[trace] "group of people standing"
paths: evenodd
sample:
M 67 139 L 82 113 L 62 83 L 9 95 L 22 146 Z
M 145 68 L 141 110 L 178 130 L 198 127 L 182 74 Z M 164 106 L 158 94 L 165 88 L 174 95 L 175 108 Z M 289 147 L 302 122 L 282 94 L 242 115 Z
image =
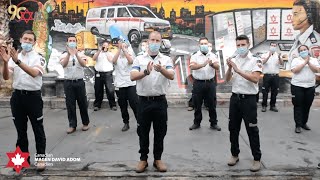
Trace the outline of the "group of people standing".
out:
M 166 166 L 161 160 L 163 149 L 163 141 L 167 131 L 167 106 L 166 93 L 170 80 L 174 80 L 174 74 L 173 65 L 170 57 L 159 52 L 161 40 L 161 34 L 158 32 L 151 32 L 147 43 L 149 48 L 136 58 L 132 49 L 125 43 L 120 41 L 117 45 L 118 49 L 114 56 L 108 52 L 108 42 L 104 42 L 101 49 L 93 57 L 97 62 L 96 77 L 96 93 L 95 110 L 100 109 L 103 93 L 103 85 L 107 84 L 108 97 L 111 109 L 116 110 L 116 108 L 112 86 L 108 86 L 113 80 L 109 78 L 111 67 L 105 64 L 110 63 L 115 66 L 116 75 L 115 80 L 115 88 L 124 124 L 122 131 L 129 130 L 129 123 L 128 102 L 133 111 L 138 124 L 137 132 L 139 136 L 141 159 L 137 167 L 137 172 L 143 172 L 147 166 L 147 161 L 149 150 L 149 134 L 152 122 L 154 130 L 154 161 L 153 165 L 161 172 L 166 172 Z M 28 119 L 30 119 L 35 137 L 37 154 L 44 155 L 46 147 L 46 138 L 43 125 L 43 103 L 41 93 L 42 81 L 42 77 L 45 67 L 45 60 L 32 48 L 36 43 L 36 37 L 33 31 L 27 30 L 21 36 L 20 40 L 22 51 L 17 51 L 12 47 L 0 47 L 0 57 L 4 60 L 3 77 L 7 81 L 12 75 L 13 79 L 13 93 L 10 101 L 13 121 L 17 130 L 18 136 L 16 146 L 19 146 L 23 152 L 29 152 L 28 147 L 27 127 Z M 60 63 L 64 67 L 65 75 L 64 87 L 69 125 L 68 134 L 75 132 L 77 127 L 76 104 L 78 102 L 82 123 L 82 131 L 87 131 L 90 123 L 84 78 L 83 68 L 86 64 L 87 57 L 82 52 L 77 49 L 77 39 L 73 36 L 67 37 L 66 51 L 60 56 Z M 42 171 L 46 168 L 45 162 L 39 161 L 37 164 L 37 170 Z M 27 161 L 30 165 L 30 156 Z M 102 90 L 97 88 L 102 86 Z
M 131 47 L 121 41 L 114 45 L 118 47 L 114 55 L 108 52 L 109 42 L 104 42 L 101 47 L 92 58 L 97 61 L 95 77 L 96 77 L 94 110 L 100 110 L 103 97 L 103 86 L 106 86 L 107 95 L 111 109 L 116 110 L 114 91 L 116 91 L 124 125 L 121 131 L 127 131 L 129 127 L 128 103 L 131 107 L 137 122 L 137 133 L 139 137 L 140 153 L 140 160 L 136 168 L 136 172 L 140 173 L 145 171 L 148 166 L 149 142 L 149 133 L 153 122 L 154 136 L 154 160 L 153 165 L 161 172 L 167 172 L 167 167 L 161 159 L 164 147 L 163 142 L 167 132 L 167 123 L 168 119 L 166 94 L 170 79 L 174 79 L 173 64 L 171 58 L 159 52 L 161 40 L 161 34 L 155 31 L 150 34 L 146 43 L 147 47 L 145 51 L 136 57 Z M 253 163 L 250 170 L 254 172 L 261 170 L 261 155 L 257 111 L 256 95 L 259 91 L 258 81 L 264 72 L 262 112 L 266 111 L 269 87 L 271 90 L 270 111 L 279 112 L 275 105 L 279 86 L 279 67 L 283 62 L 280 56 L 276 51 L 276 43 L 270 43 L 270 51 L 261 60 L 253 55 L 249 50 L 250 42 L 246 35 L 241 35 L 235 38 L 237 50 L 234 56 L 226 60 L 227 64 L 226 81 L 232 83 L 232 94 L 230 99 L 229 116 L 229 125 L 231 149 L 231 157 L 227 164 L 232 167 L 239 162 L 239 134 L 243 118 L 249 139 L 251 151 L 253 156 Z M 10 101 L 13 119 L 18 135 L 16 146 L 20 147 L 23 152 L 28 152 L 27 121 L 30 119 L 35 136 L 37 154 L 45 154 L 46 140 L 43 124 L 43 104 L 41 96 L 42 76 L 44 71 L 45 61 L 32 49 L 37 39 L 33 31 L 25 31 L 20 40 L 22 50 L 18 52 L 13 48 L 0 47 L 0 57 L 4 60 L 3 79 L 9 79 L 10 74 L 13 74 L 13 86 L 14 90 Z M 210 129 L 221 130 L 217 123 L 216 103 L 217 99 L 216 94 L 215 71 L 219 69 L 219 63 L 215 54 L 209 50 L 208 39 L 204 37 L 199 39 L 199 50 L 191 56 L 190 66 L 194 80 L 192 96 L 195 108 L 193 125 L 188 129 L 193 130 L 200 128 L 202 117 L 201 109 L 202 103 L 206 102 L 209 113 Z M 70 36 L 67 40 L 66 52 L 61 55 L 60 62 L 65 71 L 65 78 L 64 85 L 69 125 L 68 134 L 75 132 L 77 127 L 76 102 L 78 103 L 83 126 L 82 130 L 87 132 L 90 123 L 83 71 L 87 59 L 83 52 L 78 51 L 76 37 Z M 318 60 L 310 56 L 309 47 L 301 44 L 298 48 L 299 56 L 292 60 L 291 69 L 293 75 L 291 83 L 292 100 L 294 107 L 294 119 L 296 123 L 295 133 L 300 133 L 302 129 L 311 130 L 307 124 L 310 107 L 314 98 L 315 73 L 320 72 L 320 66 Z M 45 168 L 45 162 L 38 162 L 37 169 L 42 172 Z M 113 65 L 115 69 L 114 87 L 109 84 L 114 82 L 112 78 Z

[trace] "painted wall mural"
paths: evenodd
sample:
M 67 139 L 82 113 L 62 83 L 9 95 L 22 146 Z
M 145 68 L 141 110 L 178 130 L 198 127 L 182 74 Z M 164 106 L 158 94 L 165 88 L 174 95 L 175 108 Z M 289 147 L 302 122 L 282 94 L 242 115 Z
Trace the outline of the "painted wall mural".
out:
M 217 74 L 217 82 L 223 87 L 229 86 L 225 82 L 226 58 L 232 56 L 236 49 L 235 44 L 236 35 L 245 34 L 251 39 L 251 50 L 255 55 L 259 56 L 269 50 L 269 42 L 276 41 L 283 58 L 287 62 L 282 68 L 280 76 L 285 77 L 290 77 L 289 67 L 290 59 L 298 54 L 294 51 L 297 43 L 296 37 L 301 34 L 309 27 L 313 27 L 313 35 L 308 36 L 311 42 L 312 56 L 319 57 L 320 51 L 320 40 L 316 39 L 319 32 L 320 0 L 280 0 L 276 1 L 264 0 L 173 0 L 169 1 L 153 0 L 134 1 L 130 0 L 79 0 L 11 0 L 6 6 L 6 12 L 0 11 L 7 14 L 10 20 L 10 35 L 14 41 L 13 46 L 19 49 L 19 37 L 24 30 L 30 29 L 34 30 L 37 36 L 36 51 L 43 55 L 47 62 L 48 71 L 55 71 L 61 79 L 64 71 L 59 63 L 59 56 L 65 49 L 66 38 L 71 34 L 76 34 L 79 43 L 78 48 L 85 51 L 89 57 L 98 48 L 98 44 L 105 39 L 110 39 L 109 28 L 115 24 L 121 29 L 123 34 L 138 54 L 140 41 L 147 38 L 149 33 L 155 30 L 159 31 L 164 39 L 168 40 L 171 46 L 168 52 L 175 64 L 176 78 L 171 84 L 170 93 L 183 94 L 190 91 L 191 86 L 189 62 L 190 56 L 199 49 L 198 44 L 199 37 L 206 36 L 213 45 L 213 51 L 217 54 L 220 61 L 220 68 Z M 88 81 L 92 79 L 92 70 L 93 62 L 89 61 L 86 71 Z M 226 92 L 228 88 L 221 88 L 218 92 Z M 294 6 L 294 2 L 299 4 Z M 95 37 L 91 32 L 95 32 Z

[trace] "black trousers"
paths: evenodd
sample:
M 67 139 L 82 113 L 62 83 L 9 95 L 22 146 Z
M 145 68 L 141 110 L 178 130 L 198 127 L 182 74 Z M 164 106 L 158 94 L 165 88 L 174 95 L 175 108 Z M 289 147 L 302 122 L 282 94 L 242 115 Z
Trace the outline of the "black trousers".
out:
M 146 161 L 148 159 L 149 147 L 149 134 L 152 121 L 153 123 L 154 139 L 154 143 L 153 152 L 155 160 L 160 160 L 163 152 L 164 147 L 163 143 L 167 130 L 167 122 L 168 118 L 167 113 L 167 101 L 164 95 L 156 98 L 148 98 L 139 96 L 138 106 L 137 133 L 139 137 L 139 141 L 140 147 L 139 153 L 141 153 L 140 160 Z
M 259 161 L 261 158 L 260 144 L 259 135 L 259 130 L 257 124 L 257 111 L 256 94 L 252 95 L 237 95 L 233 93 L 230 100 L 229 115 L 229 126 L 230 136 L 231 148 L 231 152 L 233 156 L 237 156 L 240 152 L 239 145 L 239 131 L 240 133 L 242 118 L 244 121 L 247 133 L 249 138 L 250 146 L 254 160 Z
M 10 102 L 13 119 L 14 124 L 16 128 L 18 136 L 16 146 L 19 146 L 22 152 L 28 152 L 28 144 L 29 146 L 27 132 L 28 121 L 28 117 L 31 123 L 35 138 L 36 150 L 37 154 L 45 154 L 46 144 L 46 138 L 43 125 L 43 103 L 41 95 L 41 90 L 30 93 L 29 91 L 17 91 L 13 92 Z M 30 164 L 30 156 L 28 161 Z
M 297 127 L 301 127 L 305 125 L 308 121 L 309 114 L 310 108 L 313 102 L 315 93 L 315 87 L 305 88 L 303 87 L 295 86 L 291 84 L 292 102 L 294 106 L 294 118 L 296 126 Z
M 209 114 L 211 125 L 213 125 L 217 124 L 217 120 L 216 105 L 217 101 L 216 96 L 216 85 L 214 81 L 213 80 L 207 81 L 199 80 L 195 80 L 194 82 L 193 89 L 193 93 L 194 110 L 195 108 L 194 115 L 194 124 L 200 124 L 202 120 L 202 106 L 203 102 L 207 102 L 207 103 L 209 110 Z
M 95 82 L 94 86 L 95 92 L 95 96 L 94 107 L 102 108 L 101 107 L 101 105 L 103 100 L 104 90 L 104 86 L 106 90 L 106 93 L 110 108 L 114 106 L 116 106 L 115 97 L 115 88 L 113 82 L 112 70 L 111 72 L 97 72 L 96 70 L 95 75 Z M 99 74 L 100 77 L 97 77 L 97 74 Z
M 138 98 L 138 97 L 136 93 L 136 86 L 130 86 L 128 87 L 123 87 L 118 89 L 120 90 L 116 90 L 116 92 L 118 99 L 118 103 L 120 107 L 121 111 L 122 118 L 124 123 L 129 123 L 128 103 L 129 101 L 129 104 L 134 113 L 135 118 L 137 119 Z
M 193 100 L 192 95 L 188 102 L 188 107 L 194 107 L 194 105 Z
M 87 97 L 86 95 L 85 82 L 81 79 L 79 80 L 65 80 L 64 83 L 64 88 L 66 99 L 66 104 L 68 116 L 69 123 L 69 127 L 76 128 L 77 126 L 76 103 L 77 102 L 78 104 L 83 125 L 88 125 L 90 121 L 89 122 L 88 107 Z
M 268 97 L 269 89 L 271 89 L 271 96 L 270 103 L 270 107 L 275 107 L 276 102 L 276 98 L 278 94 L 279 86 L 279 78 L 278 74 L 264 74 L 263 81 L 263 85 L 262 89 L 263 97 L 262 106 L 267 106 L 267 101 Z
M 191 97 L 188 102 L 188 107 L 194 107 L 194 104 L 192 96 Z M 206 99 L 204 99 L 204 103 L 205 107 L 208 107 L 208 103 L 207 103 Z

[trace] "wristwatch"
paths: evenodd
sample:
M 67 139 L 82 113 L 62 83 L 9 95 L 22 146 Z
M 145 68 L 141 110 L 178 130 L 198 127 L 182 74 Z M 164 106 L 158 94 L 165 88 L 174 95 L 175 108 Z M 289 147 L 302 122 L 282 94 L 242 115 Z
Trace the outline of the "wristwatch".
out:
M 15 63 L 15 64 L 19 65 L 21 62 L 22 61 L 18 59 Z
M 146 76 L 150 74 L 150 73 L 146 68 L 144 71 L 144 75 Z

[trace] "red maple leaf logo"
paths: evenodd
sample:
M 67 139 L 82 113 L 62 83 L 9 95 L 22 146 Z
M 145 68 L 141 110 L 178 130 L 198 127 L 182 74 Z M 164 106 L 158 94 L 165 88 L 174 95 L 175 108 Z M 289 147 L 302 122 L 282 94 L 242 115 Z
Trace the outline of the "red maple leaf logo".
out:
M 29 153 L 25 153 L 21 151 L 21 150 L 18 145 L 15 151 L 16 152 L 10 152 L 6 153 L 9 159 L 8 163 L 6 167 L 9 167 L 14 168 L 17 173 L 21 173 L 20 172 L 23 167 L 27 168 L 30 167 L 30 166 L 27 160 L 29 156 Z

